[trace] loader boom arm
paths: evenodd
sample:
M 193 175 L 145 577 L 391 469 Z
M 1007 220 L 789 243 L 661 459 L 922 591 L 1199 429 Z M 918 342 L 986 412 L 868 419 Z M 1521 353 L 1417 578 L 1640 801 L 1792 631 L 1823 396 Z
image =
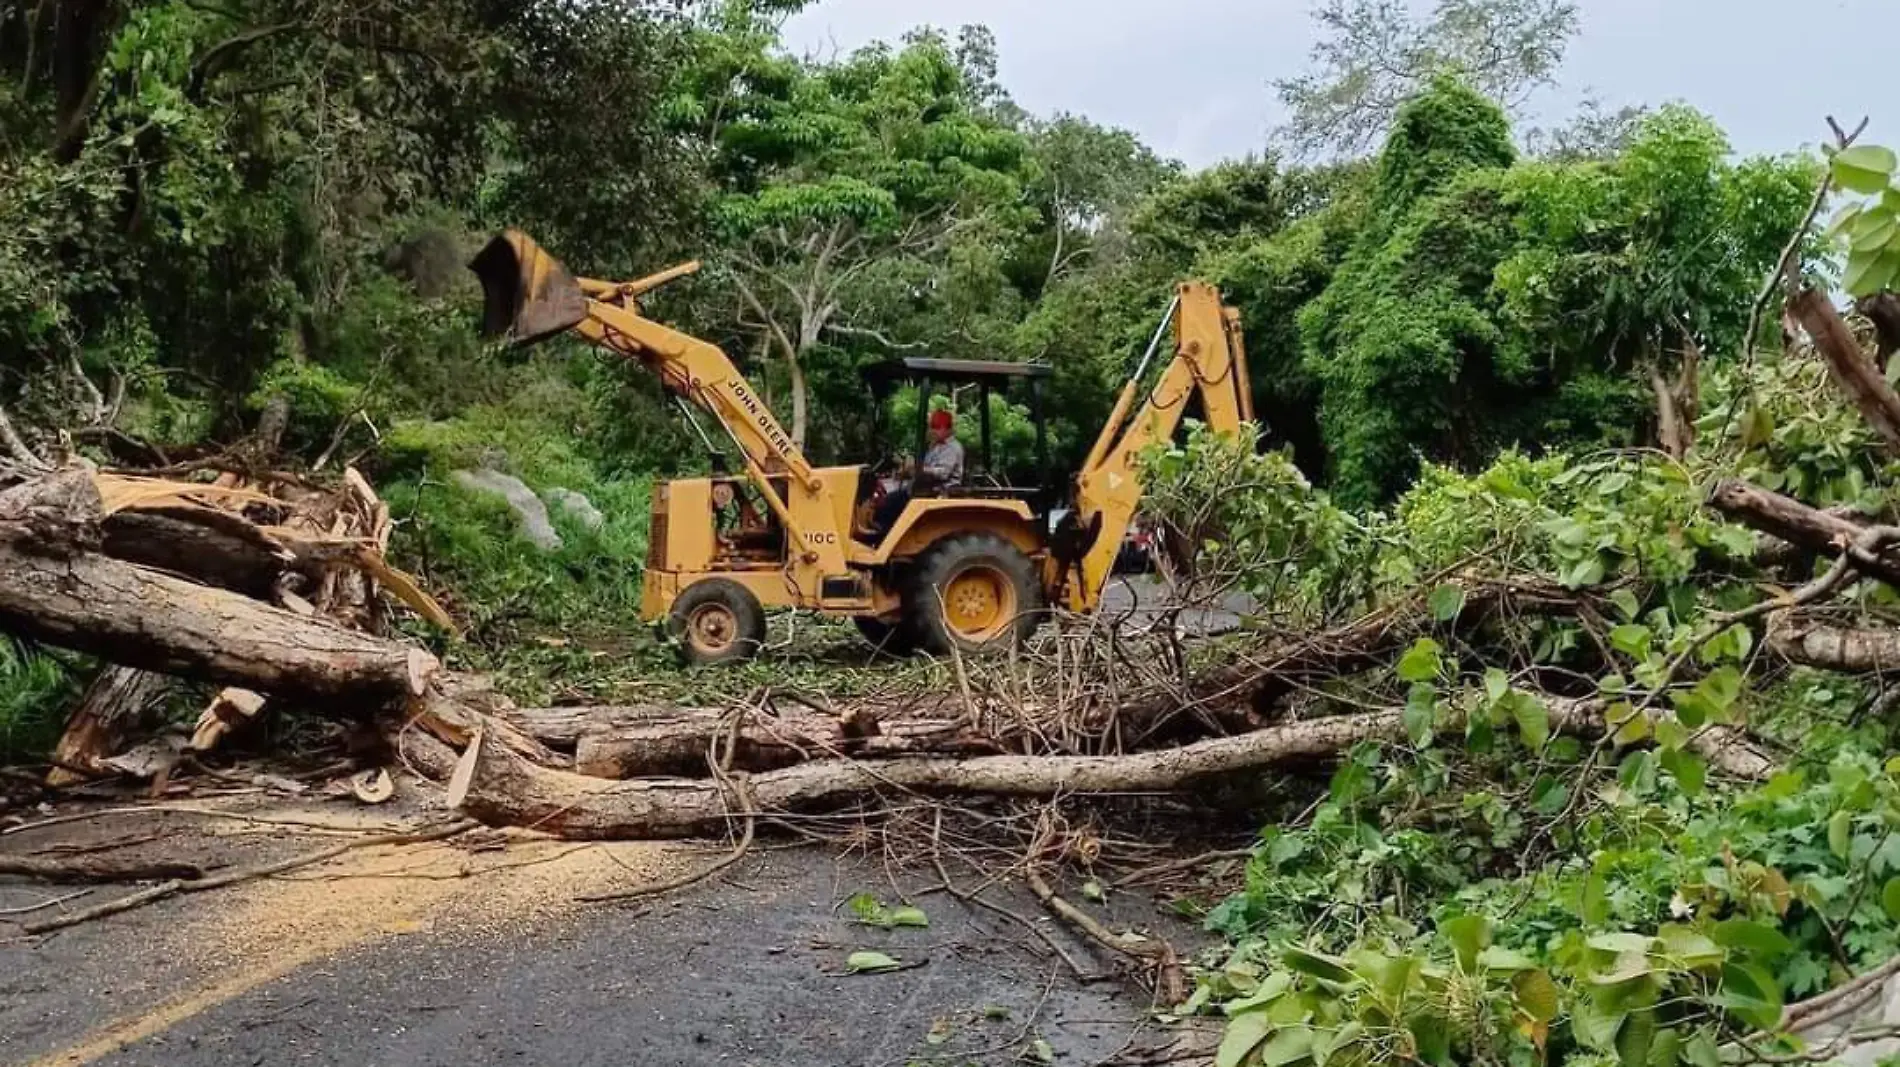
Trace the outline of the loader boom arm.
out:
M 1078 571 L 1065 586 L 1064 596 L 1071 610 L 1092 610 L 1097 605 L 1144 492 L 1138 463 L 1143 452 L 1154 444 L 1170 440 L 1178 430 L 1190 398 L 1199 392 L 1206 423 L 1217 433 L 1234 434 L 1254 418 L 1238 312 L 1224 306 L 1217 290 L 1203 282 L 1182 283 L 1172 310 L 1176 341 L 1173 358 L 1136 407 L 1146 360 L 1126 384 L 1076 479 L 1076 521 L 1095 532 Z
M 717 346 L 646 318 L 639 309 L 638 298 L 669 282 L 698 271 L 699 263 L 683 264 L 629 283 L 576 277 L 525 234 L 512 229 L 495 238 L 469 265 L 481 280 L 485 295 L 484 333 L 509 335 L 516 345 L 527 345 L 572 331 L 593 344 L 640 364 L 655 373 L 670 392 L 708 411 L 731 438 L 776 512 L 783 504 L 764 482 L 767 475 L 787 475 L 811 492 L 818 492 L 819 480 L 806 457 L 730 359 Z

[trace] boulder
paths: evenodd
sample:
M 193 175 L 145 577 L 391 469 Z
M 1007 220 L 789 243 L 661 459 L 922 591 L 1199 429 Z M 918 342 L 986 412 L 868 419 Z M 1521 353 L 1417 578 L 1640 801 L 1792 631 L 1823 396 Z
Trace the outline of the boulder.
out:
M 553 526 L 546 507 L 533 491 L 516 477 L 493 470 L 457 470 L 453 476 L 458 485 L 473 492 L 492 494 L 502 497 L 515 512 L 519 520 L 522 535 L 542 550 L 550 552 L 557 551 L 563 546 L 563 540 Z
M 555 486 L 544 493 L 544 498 L 549 505 L 590 531 L 599 531 L 605 523 L 604 516 L 583 493 Z

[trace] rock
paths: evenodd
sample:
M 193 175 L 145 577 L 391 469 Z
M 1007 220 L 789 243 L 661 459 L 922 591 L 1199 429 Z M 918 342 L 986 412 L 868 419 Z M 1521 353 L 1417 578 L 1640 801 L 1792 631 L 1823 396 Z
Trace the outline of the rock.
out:
M 540 499 L 518 478 L 492 470 L 469 471 L 461 470 L 453 473 L 457 484 L 471 491 L 502 496 L 519 517 L 522 535 L 542 550 L 550 552 L 559 550 L 563 545 L 562 539 L 552 526 L 547 509 Z
M 544 495 L 548 504 L 590 531 L 599 531 L 605 523 L 604 516 L 583 493 L 560 487 L 548 489 Z

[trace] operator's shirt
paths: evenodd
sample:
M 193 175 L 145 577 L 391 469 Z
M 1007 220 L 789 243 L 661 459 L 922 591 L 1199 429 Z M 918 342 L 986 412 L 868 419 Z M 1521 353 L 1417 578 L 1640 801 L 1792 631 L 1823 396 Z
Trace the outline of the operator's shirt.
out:
M 964 449 L 955 438 L 951 437 L 940 443 L 932 445 L 925 454 L 923 465 L 924 472 L 941 480 L 943 484 L 950 485 L 960 484 L 964 474 Z

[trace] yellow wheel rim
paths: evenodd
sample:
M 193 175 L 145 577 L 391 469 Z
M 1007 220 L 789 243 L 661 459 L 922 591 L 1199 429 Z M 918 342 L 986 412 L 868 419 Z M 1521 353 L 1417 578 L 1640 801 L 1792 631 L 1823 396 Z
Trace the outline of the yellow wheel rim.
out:
M 687 638 L 694 648 L 703 654 L 716 655 L 729 649 L 738 641 L 739 631 L 738 619 L 733 611 L 721 604 L 704 604 L 693 610 L 687 620 Z
M 952 577 L 942 590 L 944 621 L 951 634 L 964 642 L 977 643 L 989 641 L 1004 631 L 1018 614 L 1018 599 L 1014 584 L 1002 570 L 988 565 L 978 564 L 966 568 Z

